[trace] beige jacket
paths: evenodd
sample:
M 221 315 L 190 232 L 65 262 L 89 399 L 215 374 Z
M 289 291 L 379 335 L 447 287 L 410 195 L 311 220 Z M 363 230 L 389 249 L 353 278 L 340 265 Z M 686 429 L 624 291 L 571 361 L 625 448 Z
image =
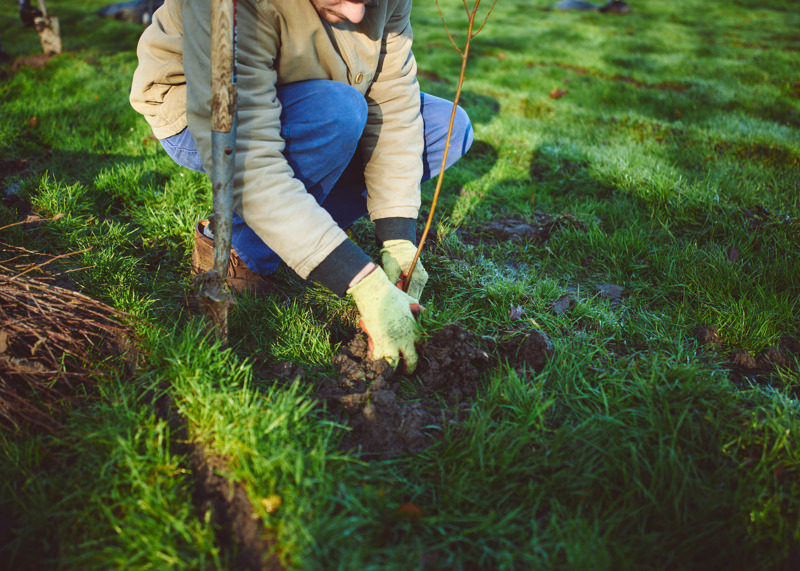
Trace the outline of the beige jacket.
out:
M 361 24 L 328 24 L 321 20 L 309 0 L 239 0 L 237 8 L 237 89 L 238 121 L 234 191 L 234 211 L 303 279 L 347 238 L 345 234 L 295 177 L 282 154 L 285 145 L 280 135 L 280 107 L 275 86 L 310 79 L 329 79 L 349 84 L 366 96 L 370 114 L 358 150 L 363 161 L 368 192 L 367 208 L 373 220 L 392 217 L 417 218 L 420 201 L 419 187 L 422 174 L 423 130 L 410 23 L 411 0 L 373 0 L 366 3 L 366 14 Z M 142 35 L 137 50 L 139 65 L 134 75 L 130 99 L 132 106 L 146 117 L 158 139 L 169 137 L 189 126 L 207 171 L 211 173 L 210 94 L 210 9 L 208 0 L 166 0 Z

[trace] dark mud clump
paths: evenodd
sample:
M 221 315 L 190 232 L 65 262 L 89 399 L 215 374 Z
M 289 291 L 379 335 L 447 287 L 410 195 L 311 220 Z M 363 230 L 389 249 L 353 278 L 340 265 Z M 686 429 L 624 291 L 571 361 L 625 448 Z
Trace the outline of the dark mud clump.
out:
M 338 380 L 324 378 L 316 397 L 326 402 L 331 413 L 351 428 L 340 444 L 343 449 L 357 448 L 363 452 L 388 456 L 409 452 L 414 453 L 422 451 L 434 442 L 428 430 L 436 424 L 437 420 L 432 411 L 419 401 L 408 401 L 399 399 L 399 384 L 393 380 L 394 372 L 385 360 L 373 361 L 367 358 L 368 346 L 364 335 L 357 335 L 332 361 L 340 375 Z
M 546 363 L 554 354 L 554 347 L 548 336 L 543 331 L 531 331 L 519 332 L 510 338 L 502 342 L 497 346 L 500 357 L 508 362 L 509 366 L 518 372 L 531 369 L 538 373 L 542 371 Z
M 356 336 L 332 361 L 340 375 L 338 379 L 322 378 L 316 397 L 327 404 L 328 409 L 338 421 L 349 426 L 350 430 L 340 444 L 343 449 L 355 449 L 381 457 L 420 452 L 434 443 L 442 431 L 443 423 L 459 422 L 479 392 L 482 371 L 500 363 L 490 356 L 490 351 L 520 370 L 529 369 L 540 371 L 554 350 L 547 336 L 539 332 L 519 332 L 500 345 L 481 339 L 458 324 L 449 324 L 418 347 L 419 363 L 418 367 L 419 383 L 411 381 L 402 383 L 385 361 L 371 361 L 367 356 L 367 342 L 363 335 Z
M 718 350 L 722 348 L 722 341 L 718 331 L 718 327 L 713 325 L 709 326 L 704 326 L 697 329 L 694 334 L 694 338 L 702 345 L 712 347 Z
M 577 303 L 569 294 L 562 294 L 552 305 L 552 310 L 555 315 L 560 315 L 574 308 Z
M 450 405 L 476 396 L 481 372 L 492 364 L 489 355 L 477 340 L 475 335 L 458 324 L 450 324 L 435 334 L 420 349 L 422 377 L 425 392 L 439 392 Z
M 769 382 L 771 376 L 776 370 L 788 367 L 788 361 L 780 349 L 770 349 L 765 351 L 756 358 L 748 350 L 739 350 L 731 354 L 730 361 L 730 375 L 732 380 L 737 384 L 742 384 L 746 381 L 765 382 Z

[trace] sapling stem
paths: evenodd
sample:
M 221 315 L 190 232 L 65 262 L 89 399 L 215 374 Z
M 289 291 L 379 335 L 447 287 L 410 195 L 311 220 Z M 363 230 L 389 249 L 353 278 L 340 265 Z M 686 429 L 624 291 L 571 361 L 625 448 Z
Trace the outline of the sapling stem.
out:
M 445 143 L 445 147 L 429 215 L 416 252 L 402 285 L 404 291 L 408 291 L 412 275 L 420 256 L 432 223 L 433 217 L 442 183 L 456 114 L 464 80 L 471 41 L 484 27 L 497 1 L 493 0 L 492 4 L 479 28 L 473 33 L 475 19 L 481 0 L 476 0 L 470 13 L 466 0 L 462 0 L 468 19 L 468 27 L 466 40 L 463 52 L 457 45 L 447 25 L 438 0 L 436 0 L 436 5 L 448 38 L 456 50 L 461 56 L 462 63 L 457 87 L 454 99 Z

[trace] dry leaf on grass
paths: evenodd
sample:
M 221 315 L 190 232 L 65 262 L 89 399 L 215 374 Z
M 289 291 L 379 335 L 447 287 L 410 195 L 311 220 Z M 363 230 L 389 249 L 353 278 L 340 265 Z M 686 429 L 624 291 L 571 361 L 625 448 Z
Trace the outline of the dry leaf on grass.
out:
M 522 306 L 515 306 L 511 303 L 509 314 L 509 320 L 517 320 L 521 319 L 524 310 Z

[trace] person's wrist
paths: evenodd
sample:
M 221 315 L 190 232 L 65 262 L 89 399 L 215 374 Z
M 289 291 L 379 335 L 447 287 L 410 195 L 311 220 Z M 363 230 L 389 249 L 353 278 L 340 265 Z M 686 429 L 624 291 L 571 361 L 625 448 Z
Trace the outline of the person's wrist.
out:
M 352 281 L 372 260 L 357 246 L 351 240 L 345 240 L 332 252 L 309 274 L 310 278 L 326 287 L 337 295 L 344 296 Z
M 353 277 L 348 286 L 348 289 L 353 287 L 375 270 L 378 266 L 373 262 L 369 262 Z
M 375 220 L 375 233 L 379 244 L 383 243 L 389 240 L 407 240 L 415 244 L 416 236 L 416 219 L 392 217 Z

